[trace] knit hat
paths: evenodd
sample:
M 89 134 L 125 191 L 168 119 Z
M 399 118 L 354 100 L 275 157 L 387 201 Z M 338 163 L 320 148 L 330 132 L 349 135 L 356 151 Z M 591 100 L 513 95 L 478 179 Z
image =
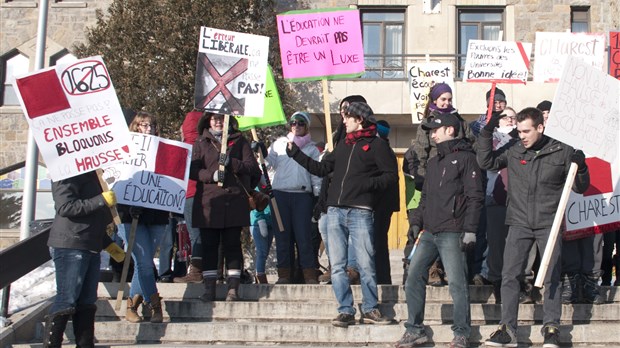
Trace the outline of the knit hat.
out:
M 433 102 L 439 98 L 442 94 L 447 93 L 452 93 L 452 89 L 451 88 L 448 84 L 444 83 L 438 83 L 433 86 L 430 91 L 430 101 Z
M 388 122 L 384 120 L 378 120 L 376 123 L 377 128 L 377 132 L 381 138 L 387 139 L 388 136 L 390 131 L 390 126 Z
M 441 113 L 436 116 L 431 120 L 422 124 L 421 126 L 423 130 L 429 130 L 439 128 L 443 126 L 451 126 L 458 130 L 460 122 L 456 114 L 452 113 Z
M 504 92 L 500 89 L 499 88 L 495 88 L 494 102 L 495 101 L 506 101 L 506 97 Z M 491 88 L 488 92 L 487 90 L 486 96 L 487 106 L 489 103 L 490 95 L 492 90 Z
M 311 118 L 309 114 L 307 112 L 301 111 L 296 111 L 290 118 L 290 120 L 299 120 L 305 122 L 306 125 L 310 126 L 311 122 Z
M 540 110 L 541 111 L 550 111 L 550 110 L 552 106 L 552 102 L 548 101 L 549 100 L 544 100 L 538 104 L 536 108 Z
M 339 104 L 339 112 L 344 102 L 348 102 L 349 104 L 355 102 L 360 102 L 367 103 L 366 99 L 363 96 L 359 95 L 351 95 L 342 99 Z
M 367 121 L 371 123 L 376 123 L 376 118 L 375 120 L 374 114 L 372 110 L 368 104 L 363 102 L 352 102 L 349 106 L 346 113 L 353 115 L 358 116 Z
M 181 127 L 182 135 L 183 133 L 184 142 L 189 144 L 193 144 L 198 137 L 199 136 L 198 131 L 197 125 L 203 114 L 199 111 L 194 110 L 186 114 L 185 118 Z

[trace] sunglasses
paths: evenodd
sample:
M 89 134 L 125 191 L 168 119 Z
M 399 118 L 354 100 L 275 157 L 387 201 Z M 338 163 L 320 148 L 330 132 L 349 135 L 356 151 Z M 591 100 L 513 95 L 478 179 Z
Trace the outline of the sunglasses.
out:
M 301 120 L 297 121 L 290 121 L 289 124 L 291 126 L 298 126 L 303 127 L 307 124 L 303 121 L 299 121 Z

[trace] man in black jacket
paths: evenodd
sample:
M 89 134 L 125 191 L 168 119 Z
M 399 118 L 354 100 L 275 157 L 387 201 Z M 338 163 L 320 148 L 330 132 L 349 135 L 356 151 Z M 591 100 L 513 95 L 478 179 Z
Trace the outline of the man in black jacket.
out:
M 339 315 L 331 322 L 334 326 L 346 328 L 355 323 L 356 310 L 353 304 L 353 297 L 346 270 L 348 255 L 348 248 L 354 248 L 362 291 L 361 322 L 373 324 L 391 324 L 391 320 L 382 315 L 378 309 L 378 297 L 374 258 L 373 231 L 373 211 L 378 203 L 379 194 L 385 191 L 391 183 L 398 180 L 396 162 L 388 143 L 377 136 L 376 123 L 372 110 L 366 103 L 354 102 L 349 105 L 345 116 L 346 136 L 344 141 L 340 141 L 332 153 L 326 154 L 320 163 L 306 156 L 293 142 L 288 145 L 287 154 L 312 174 L 322 177 L 334 172 L 327 196 L 328 252 L 331 265 L 331 274 L 332 286 L 339 305 L 338 309 Z
M 397 348 L 407 348 L 424 343 L 428 340 L 423 323 L 428 270 L 439 255 L 450 278 L 449 289 L 454 304 L 453 327 L 454 338 L 449 347 L 467 347 L 471 329 L 471 322 L 467 272 L 466 252 L 474 249 L 479 218 L 484 200 L 481 172 L 471 145 L 467 141 L 457 138 L 460 122 L 455 114 L 441 114 L 422 126 L 426 130 L 430 130 L 432 138 L 437 145 L 437 155 L 429 160 L 419 206 L 413 213 L 411 233 L 410 239 L 419 238 L 419 243 L 410 263 L 405 289 L 409 319 L 405 322 L 406 332 L 396 345 Z
M 106 237 L 106 228 L 112 221 L 112 216 L 109 208 L 117 203 L 113 190 L 102 192 L 97 175 L 94 171 L 69 178 L 52 182 L 52 192 L 56 212 L 48 241 L 55 266 L 57 293 L 49 315 L 47 315 L 43 347 L 61 347 L 63 339 L 63 335 L 68 319 L 72 316 L 76 344 L 80 347 L 94 347 L 94 327 L 100 264 L 100 252 L 103 248 Z
M 484 343 L 488 346 L 499 347 L 517 347 L 516 335 L 520 287 L 518 279 L 524 267 L 530 249 L 535 242 L 540 254 L 544 252 L 571 163 L 575 162 L 579 167 L 572 190 L 578 193 L 583 193 L 589 185 L 589 175 L 583 152 L 575 150 L 569 146 L 544 135 L 544 120 L 542 112 L 535 108 L 525 108 L 517 114 L 517 129 L 520 141 L 506 151 L 492 150 L 492 133 L 499 123 L 499 115 L 494 115 L 480 133 L 477 158 L 481 168 L 488 170 L 498 170 L 508 167 L 508 203 L 505 223 L 509 228 L 504 256 L 501 291 L 502 307 L 502 318 L 498 330 Z M 544 284 L 543 325 L 544 347 L 559 347 L 559 328 L 561 313 L 560 260 L 562 238 L 558 237 L 555 242 Z

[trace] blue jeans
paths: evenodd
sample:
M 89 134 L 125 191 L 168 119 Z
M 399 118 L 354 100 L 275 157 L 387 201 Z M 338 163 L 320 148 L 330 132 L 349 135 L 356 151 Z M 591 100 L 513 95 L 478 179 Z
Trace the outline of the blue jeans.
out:
M 426 292 L 426 286 L 428 279 L 428 270 L 436 259 L 440 256 L 449 278 L 449 291 L 453 301 L 453 324 L 451 328 L 455 336 L 469 337 L 471 332 L 471 323 L 469 289 L 468 284 L 466 254 L 460 249 L 460 241 L 462 233 L 446 232 L 433 234 L 427 231 L 421 235 L 419 243 L 411 261 L 405 286 L 405 290 L 408 313 L 408 319 L 405 325 L 407 331 L 414 333 L 421 333 L 425 331 L 423 326 Z
M 93 252 L 86 250 L 59 248 L 50 248 L 50 254 L 53 260 L 55 267 L 57 294 L 49 313 L 55 313 L 59 311 L 83 305 L 95 304 L 97 299 L 97 289 L 99 280 L 100 256 L 99 252 Z
M 255 262 L 256 273 L 261 274 L 265 274 L 265 267 L 266 263 L 271 247 L 274 235 L 273 228 L 270 219 L 265 219 L 261 221 L 265 221 L 267 226 L 267 237 L 262 237 L 258 223 L 257 219 L 251 227 L 251 231 L 255 246 L 256 251 L 256 255 Z
M 283 223 L 284 231 L 278 232 L 275 236 L 276 242 L 277 264 L 277 268 L 291 268 L 295 269 L 297 265 L 293 263 L 295 255 L 295 243 L 297 246 L 299 263 L 302 269 L 312 269 L 316 268 L 316 255 L 314 255 L 312 244 L 312 227 L 311 222 L 313 203 L 312 193 L 294 193 L 274 190 L 273 192 L 278 204 L 279 213 Z M 275 219 L 275 213 L 272 213 L 273 218 Z
M 184 216 L 190 239 L 191 245 L 191 258 L 194 259 L 194 258 L 201 259 L 202 257 L 202 240 L 200 236 L 200 228 L 194 228 L 192 224 L 192 208 L 194 197 L 186 198 L 184 210 Z
M 154 272 L 153 261 L 154 256 L 161 239 L 166 229 L 166 225 L 150 225 L 138 224 L 136 231 L 135 241 L 132 252 L 132 257 L 134 261 L 134 271 L 131 283 L 130 296 L 132 297 L 138 294 L 142 295 L 147 303 L 150 301 L 150 297 L 158 292 L 156 285 L 156 280 Z M 131 224 L 127 223 L 118 224 L 118 233 L 125 242 L 126 247 L 128 244 L 128 240 Z
M 327 213 L 321 213 L 318 222 L 318 228 L 325 248 L 325 252 L 328 256 L 328 260 L 329 262 L 328 239 L 328 230 Z M 357 267 L 353 248 L 348 248 L 348 256 L 347 267 L 357 270 Z M 331 260 L 330 263 L 331 265 Z
M 159 254 L 159 263 L 158 276 L 172 274 L 172 264 L 174 257 L 172 254 L 173 250 L 174 240 L 174 234 L 176 234 L 176 229 L 178 221 L 176 217 L 169 217 L 169 223 L 165 227 L 164 233 L 162 235 L 159 246 L 160 251 Z
M 373 232 L 373 212 L 365 209 L 338 207 L 328 207 L 327 218 L 329 232 L 328 236 L 329 244 L 328 254 L 331 264 L 331 275 L 332 287 L 339 305 L 337 312 L 355 315 L 356 311 L 353 305 L 353 297 L 346 270 L 348 259 L 348 249 L 354 249 L 359 273 L 362 292 L 362 310 L 364 314 L 377 308 L 378 297 L 374 259 Z

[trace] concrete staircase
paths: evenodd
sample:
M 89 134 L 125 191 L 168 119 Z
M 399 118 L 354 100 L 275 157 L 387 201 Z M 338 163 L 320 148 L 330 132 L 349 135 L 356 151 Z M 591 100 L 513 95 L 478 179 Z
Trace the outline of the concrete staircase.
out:
M 172 344 L 182 346 L 207 343 L 232 344 L 339 346 L 382 346 L 391 345 L 401 337 L 404 331 L 403 323 L 407 318 L 405 296 L 402 286 L 379 286 L 380 311 L 399 320 L 398 324 L 386 326 L 356 325 L 345 329 L 333 327 L 330 322 L 337 314 L 333 293 L 330 285 L 240 285 L 241 302 L 224 302 L 226 285 L 218 286 L 217 301 L 213 303 L 204 303 L 196 298 L 203 292 L 202 284 L 158 284 L 164 307 L 164 323 L 154 324 L 147 322 L 135 324 L 124 321 L 124 307 L 119 311 L 113 310 L 118 283 L 101 283 L 99 289 L 96 335 L 100 342 L 111 344 Z M 562 318 L 561 339 L 566 345 L 581 346 L 607 345 L 616 346 L 620 344 L 620 288 L 606 286 L 603 290 L 610 303 L 598 306 L 582 304 L 564 305 Z M 427 287 L 426 325 L 427 331 L 435 345 L 450 343 L 452 337 L 450 326 L 452 310 L 448 287 L 437 288 Z M 470 286 L 473 331 L 471 339 L 472 344 L 483 342 L 496 328 L 500 318 L 500 305 L 495 305 L 491 286 Z M 519 341 L 525 346 L 543 344 L 540 332 L 543 313 L 541 304 L 520 305 L 519 316 L 520 326 L 518 334 Z M 359 286 L 353 286 L 356 303 L 361 303 L 361 290 Z M 72 337 L 70 326 L 66 336 Z

